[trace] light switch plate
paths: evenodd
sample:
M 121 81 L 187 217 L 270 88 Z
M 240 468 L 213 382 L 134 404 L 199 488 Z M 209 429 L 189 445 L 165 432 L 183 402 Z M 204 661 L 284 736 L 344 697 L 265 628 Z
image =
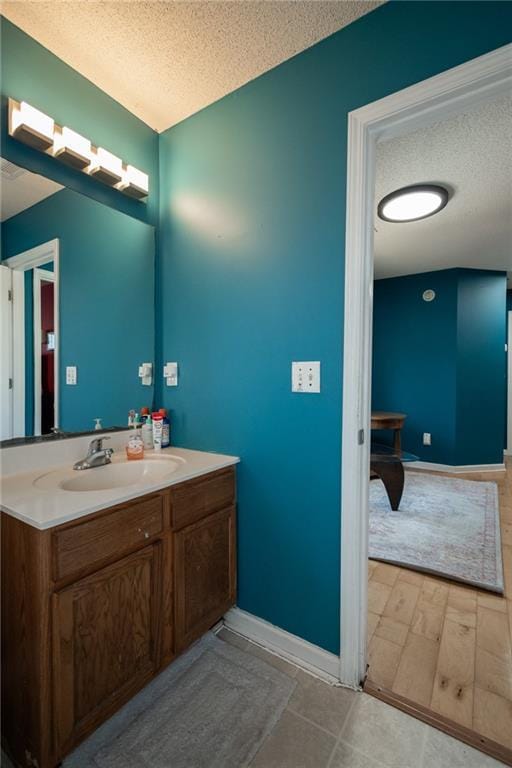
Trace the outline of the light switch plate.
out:
M 320 361 L 310 361 L 308 362 L 292 362 L 292 391 L 303 393 L 320 393 Z
M 77 366 L 66 366 L 66 385 L 77 385 Z
M 163 370 L 163 374 L 166 381 L 167 386 L 178 386 L 178 366 L 177 362 L 167 362 L 164 366 Z

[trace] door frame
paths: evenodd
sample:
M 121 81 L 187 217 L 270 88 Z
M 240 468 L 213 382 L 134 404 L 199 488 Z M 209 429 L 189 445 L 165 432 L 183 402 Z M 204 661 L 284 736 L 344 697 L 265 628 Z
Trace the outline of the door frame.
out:
M 55 427 L 59 428 L 59 359 L 60 337 L 60 295 L 59 238 L 41 244 L 7 259 L 3 263 L 12 270 L 13 286 L 13 437 L 25 437 L 25 362 L 24 271 L 35 269 L 48 262 L 53 260 L 54 288 L 55 293 L 54 302 L 55 336 L 54 367 L 55 397 Z M 34 401 L 34 434 L 40 434 L 40 430 L 36 431 L 36 405 Z M 34 368 L 34 381 L 37 372 Z
M 13 351 L 12 324 L 13 320 L 12 283 L 12 272 L 5 264 L 0 264 L 0 327 L 1 331 L 0 342 L 1 377 L 0 388 L 0 398 L 1 402 L 0 413 L 0 440 L 6 440 L 13 437 L 13 420 L 12 409 L 13 391 L 12 387 L 13 381 Z
M 378 141 L 397 137 L 448 118 L 480 103 L 509 93 L 512 86 L 512 43 L 349 113 L 348 120 L 346 232 L 345 247 L 345 298 L 343 372 L 341 532 L 340 681 L 347 686 L 360 688 L 366 674 L 367 574 L 369 495 L 369 445 L 371 402 L 371 360 L 372 338 L 374 192 L 376 146 Z

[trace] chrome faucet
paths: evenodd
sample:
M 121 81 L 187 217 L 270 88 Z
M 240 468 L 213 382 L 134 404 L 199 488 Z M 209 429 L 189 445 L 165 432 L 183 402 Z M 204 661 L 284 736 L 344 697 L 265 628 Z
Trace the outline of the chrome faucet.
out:
M 75 463 L 73 468 L 76 470 L 83 470 L 103 466 L 110 463 L 113 449 L 107 448 L 103 448 L 102 441 L 111 438 L 107 437 L 93 439 L 90 443 L 86 457 L 82 460 Z

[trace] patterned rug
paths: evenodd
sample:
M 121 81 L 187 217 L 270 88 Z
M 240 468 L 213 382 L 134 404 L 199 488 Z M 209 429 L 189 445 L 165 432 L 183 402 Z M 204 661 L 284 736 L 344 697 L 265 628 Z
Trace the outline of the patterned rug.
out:
M 497 487 L 495 483 L 463 480 L 407 471 L 405 475 L 405 487 L 399 511 L 392 511 L 382 482 L 374 479 L 370 484 L 370 513 L 369 558 L 375 559 L 441 576 L 501 594 L 503 593 L 503 575 Z

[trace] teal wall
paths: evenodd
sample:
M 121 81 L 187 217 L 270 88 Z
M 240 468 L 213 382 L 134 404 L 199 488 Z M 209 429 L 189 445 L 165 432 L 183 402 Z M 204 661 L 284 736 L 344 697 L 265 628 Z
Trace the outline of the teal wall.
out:
M 153 130 L 85 78 L 4 18 L 0 16 L 1 84 L 1 125 L 0 136 L 2 156 L 19 165 L 46 176 L 62 184 L 149 223 L 156 225 L 158 212 L 158 136 Z M 26 101 L 53 117 L 57 123 L 66 125 L 87 137 L 96 145 L 100 145 L 150 175 L 150 195 L 147 203 L 136 201 L 86 175 L 68 167 L 64 164 L 8 136 L 7 97 Z
M 505 419 L 505 312 L 506 278 L 504 274 L 477 270 L 454 269 L 375 281 L 374 290 L 374 314 L 372 404 L 374 409 L 403 412 L 407 414 L 402 437 L 403 448 L 427 462 L 455 465 L 502 463 L 503 459 L 503 434 Z M 423 301 L 422 294 L 427 288 L 436 291 L 436 299 L 430 303 Z M 421 441 L 424 431 L 432 434 L 432 446 L 424 446 Z M 373 437 L 390 441 L 390 433 Z
M 154 360 L 154 284 L 155 232 L 153 227 L 70 190 L 64 189 L 3 223 L 2 228 L 2 255 L 4 259 L 54 238 L 59 238 L 60 280 L 60 426 L 67 431 L 93 429 L 95 417 L 101 417 L 105 426 L 126 424 L 129 409 L 152 404 L 153 388 L 141 385 L 138 376 L 138 364 Z M 75 387 L 65 384 L 65 369 L 67 365 L 78 365 L 78 382 Z
M 372 409 L 401 412 L 408 414 L 402 433 L 403 448 L 427 462 L 454 464 L 456 440 L 457 334 L 457 269 L 375 281 L 374 287 Z M 436 291 L 436 299 L 432 302 L 423 302 L 422 295 L 427 288 Z M 422 446 L 422 432 L 432 433 L 432 447 Z M 389 442 L 390 434 L 374 433 L 374 439 Z
M 511 41 L 512 4 L 499 2 L 390 2 L 160 135 L 160 216 L 157 291 L 158 360 L 179 360 L 180 386 L 156 395 L 172 411 L 174 440 L 180 445 L 239 454 L 239 606 L 328 650 L 339 651 L 340 468 L 347 112 Z M 316 396 L 290 393 L 290 361 L 318 359 L 322 364 L 322 392 Z
M 457 405 L 457 442 L 456 463 L 461 465 L 502 463 L 505 445 L 507 360 L 505 348 L 507 337 L 506 318 L 506 274 L 492 274 L 470 270 L 462 270 L 460 276 L 458 286 Z

